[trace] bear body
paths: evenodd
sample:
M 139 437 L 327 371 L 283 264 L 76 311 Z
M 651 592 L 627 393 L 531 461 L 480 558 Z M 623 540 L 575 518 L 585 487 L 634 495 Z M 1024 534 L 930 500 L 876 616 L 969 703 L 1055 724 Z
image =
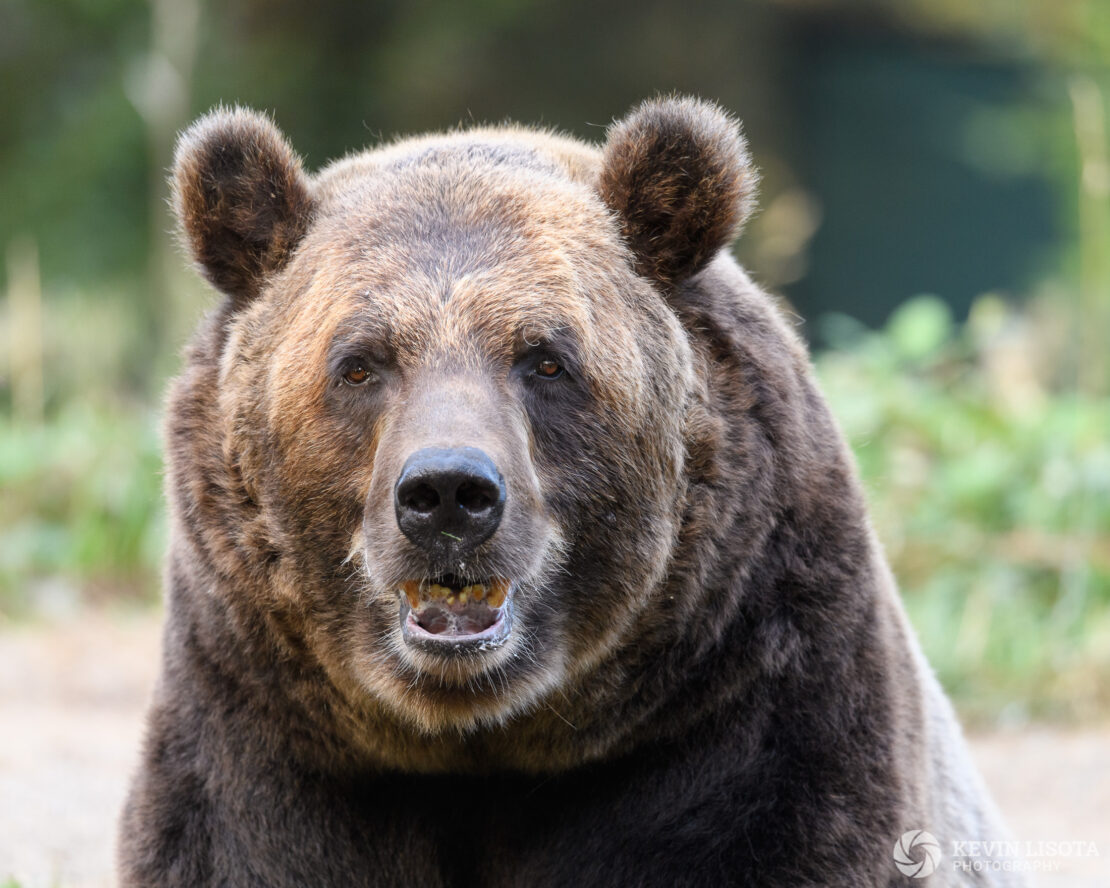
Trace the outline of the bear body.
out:
M 175 203 L 186 243 L 201 271 L 226 298 L 199 329 L 169 400 L 166 438 L 172 527 L 162 676 L 152 702 L 142 763 L 120 822 L 120 873 L 124 886 L 903 885 L 891 853 L 904 832 L 925 829 L 941 842 L 1002 837 L 948 704 L 920 654 L 866 515 L 851 459 L 812 379 L 804 346 L 725 250 L 748 214 L 756 181 L 737 124 L 713 106 L 685 98 L 651 101 L 613 127 L 602 150 L 546 133 L 503 126 L 414 139 L 343 159 L 311 178 L 268 119 L 243 110 L 213 112 L 181 137 L 174 170 Z M 1018 883 L 1008 872 L 961 873 L 943 860 L 931 884 Z

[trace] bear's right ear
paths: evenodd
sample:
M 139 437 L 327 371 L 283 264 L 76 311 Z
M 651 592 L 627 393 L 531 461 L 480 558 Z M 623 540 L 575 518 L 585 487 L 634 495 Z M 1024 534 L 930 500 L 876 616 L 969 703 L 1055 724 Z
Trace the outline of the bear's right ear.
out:
M 313 199 L 301 163 L 275 125 L 267 117 L 246 109 L 217 109 L 199 120 L 181 135 L 176 148 L 172 181 L 173 204 L 189 251 L 205 277 L 232 300 L 234 310 L 244 307 L 260 290 L 267 275 L 280 270 L 306 232 L 313 213 Z
M 736 237 L 753 206 L 758 176 L 751 163 L 738 123 L 714 104 L 692 98 L 673 97 L 649 100 L 611 128 L 604 148 L 598 186 L 601 197 L 617 217 L 639 273 L 670 288 L 697 272 Z

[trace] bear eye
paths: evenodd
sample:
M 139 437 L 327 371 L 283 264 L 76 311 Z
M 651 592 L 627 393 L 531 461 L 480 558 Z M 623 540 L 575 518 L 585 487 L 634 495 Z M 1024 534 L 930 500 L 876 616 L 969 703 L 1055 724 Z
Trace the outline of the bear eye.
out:
M 535 375 L 545 379 L 555 379 L 564 374 L 564 368 L 556 361 L 550 358 L 544 358 L 539 361 L 533 371 Z
M 371 372 L 364 363 L 357 361 L 347 366 L 343 372 L 342 378 L 345 383 L 352 386 L 362 385 L 369 380 L 371 376 Z

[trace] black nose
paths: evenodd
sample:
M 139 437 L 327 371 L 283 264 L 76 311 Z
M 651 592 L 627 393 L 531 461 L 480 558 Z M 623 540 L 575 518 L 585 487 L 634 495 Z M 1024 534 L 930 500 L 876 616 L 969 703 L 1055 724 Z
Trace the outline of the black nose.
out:
M 398 525 L 408 539 L 431 554 L 442 557 L 459 557 L 471 551 L 491 536 L 501 521 L 506 495 L 504 481 L 490 457 L 476 447 L 427 448 L 414 452 L 405 462 L 395 488 L 395 508 Z

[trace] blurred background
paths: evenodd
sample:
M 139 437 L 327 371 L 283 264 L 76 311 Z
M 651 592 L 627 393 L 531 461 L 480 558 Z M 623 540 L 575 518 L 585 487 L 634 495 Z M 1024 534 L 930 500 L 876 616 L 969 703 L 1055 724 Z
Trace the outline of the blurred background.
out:
M 404 133 L 513 118 L 601 141 L 606 124 L 646 96 L 677 90 L 716 100 L 741 117 L 763 178 L 761 208 L 735 249 L 757 280 L 781 296 L 812 346 L 822 383 L 857 454 L 877 525 L 927 654 L 990 761 L 1011 773 L 999 730 L 1045 743 L 1026 757 L 1086 755 L 1069 747 L 1107 723 L 1110 706 L 1110 159 L 1106 118 L 1110 85 L 1110 3 L 1090 0 L 740 0 L 695 4 L 569 0 L 323 0 L 2 0 L 0 20 L 0 703 L 19 724 L 0 748 L 0 787 L 11 801 L 0 867 L 33 882 L 45 859 L 55 884 L 99 884 L 111 853 L 100 838 L 85 864 L 73 863 L 74 838 L 54 837 L 55 850 L 10 851 L 43 842 L 35 805 L 64 820 L 76 780 L 109 836 L 121 782 L 88 785 L 88 750 L 104 743 L 100 774 L 131 767 L 142 704 L 156 664 L 160 561 L 165 541 L 158 423 L 161 394 L 191 328 L 214 300 L 175 246 L 164 184 L 177 131 L 216 103 L 241 103 L 270 111 L 313 170 L 335 157 Z M 1093 786 L 1110 809 L 1105 760 L 1074 786 L 1074 805 Z M 76 731 L 104 731 L 97 742 L 71 737 L 64 709 L 96 704 Z M 114 705 L 130 719 L 122 729 L 103 714 Z M 1037 835 L 1026 838 L 1110 839 L 1110 835 Z

